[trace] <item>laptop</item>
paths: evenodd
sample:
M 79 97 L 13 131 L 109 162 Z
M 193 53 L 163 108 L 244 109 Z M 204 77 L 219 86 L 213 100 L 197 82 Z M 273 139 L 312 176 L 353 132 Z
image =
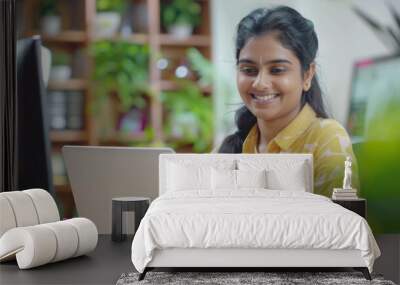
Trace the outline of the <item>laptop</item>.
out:
M 110 234 L 112 227 L 112 198 L 129 196 L 148 197 L 152 199 L 158 197 L 159 179 L 159 155 L 163 153 L 175 153 L 171 148 L 124 147 L 77 146 L 63 146 L 62 151 L 75 203 L 79 216 L 88 218 L 96 224 L 99 234 Z

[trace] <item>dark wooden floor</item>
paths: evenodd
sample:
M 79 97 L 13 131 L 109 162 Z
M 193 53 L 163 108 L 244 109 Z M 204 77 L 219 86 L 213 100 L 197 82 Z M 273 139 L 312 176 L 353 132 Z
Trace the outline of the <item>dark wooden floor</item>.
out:
M 99 237 L 99 242 L 96 250 L 88 255 L 28 270 L 19 270 L 16 262 L 0 263 L 0 285 L 17 284 L 115 284 L 122 273 L 135 271 L 131 262 L 130 251 L 132 237 L 121 243 L 112 242 L 110 236 L 103 235 Z M 382 256 L 376 261 L 373 272 L 383 274 L 386 279 L 399 283 L 400 271 L 400 235 L 385 235 L 377 237 L 377 241 L 382 252 Z
M 83 256 L 26 270 L 19 270 L 15 261 L 0 264 L 0 285 L 17 284 L 115 284 L 122 273 L 135 271 L 130 258 L 131 246 L 131 238 L 121 243 L 116 243 L 111 241 L 111 236 L 100 235 L 97 247 L 94 251 L 86 256 Z
M 397 284 L 400 284 L 400 234 L 386 234 L 382 235 L 379 235 L 375 238 L 381 251 L 381 255 L 376 261 L 374 265 L 374 272 L 381 274 L 387 279 L 392 281 Z

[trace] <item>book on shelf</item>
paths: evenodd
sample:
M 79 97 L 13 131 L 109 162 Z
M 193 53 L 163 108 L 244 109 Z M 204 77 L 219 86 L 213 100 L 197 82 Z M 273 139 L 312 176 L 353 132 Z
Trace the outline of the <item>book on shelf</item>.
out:
M 84 100 L 82 92 L 78 92 L 74 91 L 76 92 L 70 92 L 67 96 L 67 129 L 82 129 L 83 127 L 83 115 L 84 117 L 83 110 Z
M 48 93 L 48 101 L 50 120 L 50 125 L 51 129 L 58 130 L 62 130 L 66 128 L 66 114 L 67 110 L 66 105 L 66 97 L 63 91 L 52 91 Z
M 76 91 L 49 91 L 48 94 L 48 104 L 50 119 L 50 125 L 51 129 L 56 130 L 65 130 L 70 129 L 77 130 L 83 128 L 84 116 L 84 97 L 82 92 Z

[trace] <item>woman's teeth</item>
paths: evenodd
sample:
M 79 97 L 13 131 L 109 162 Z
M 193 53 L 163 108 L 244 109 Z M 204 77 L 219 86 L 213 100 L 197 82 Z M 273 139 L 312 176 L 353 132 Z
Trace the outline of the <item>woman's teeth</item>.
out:
M 263 102 L 268 102 L 277 97 L 278 97 L 278 94 L 274 94 L 260 95 L 252 94 L 252 97 L 258 101 Z

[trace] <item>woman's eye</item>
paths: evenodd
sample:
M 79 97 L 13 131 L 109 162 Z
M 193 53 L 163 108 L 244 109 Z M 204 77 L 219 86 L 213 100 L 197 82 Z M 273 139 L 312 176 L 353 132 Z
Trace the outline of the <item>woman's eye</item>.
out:
M 250 67 L 240 67 L 239 70 L 246 75 L 248 75 L 252 76 L 257 75 L 258 71 L 256 68 Z
M 270 72 L 272 73 L 270 74 L 280 74 L 285 72 L 286 70 L 285 68 L 279 67 L 273 67 L 275 68 L 271 68 Z

